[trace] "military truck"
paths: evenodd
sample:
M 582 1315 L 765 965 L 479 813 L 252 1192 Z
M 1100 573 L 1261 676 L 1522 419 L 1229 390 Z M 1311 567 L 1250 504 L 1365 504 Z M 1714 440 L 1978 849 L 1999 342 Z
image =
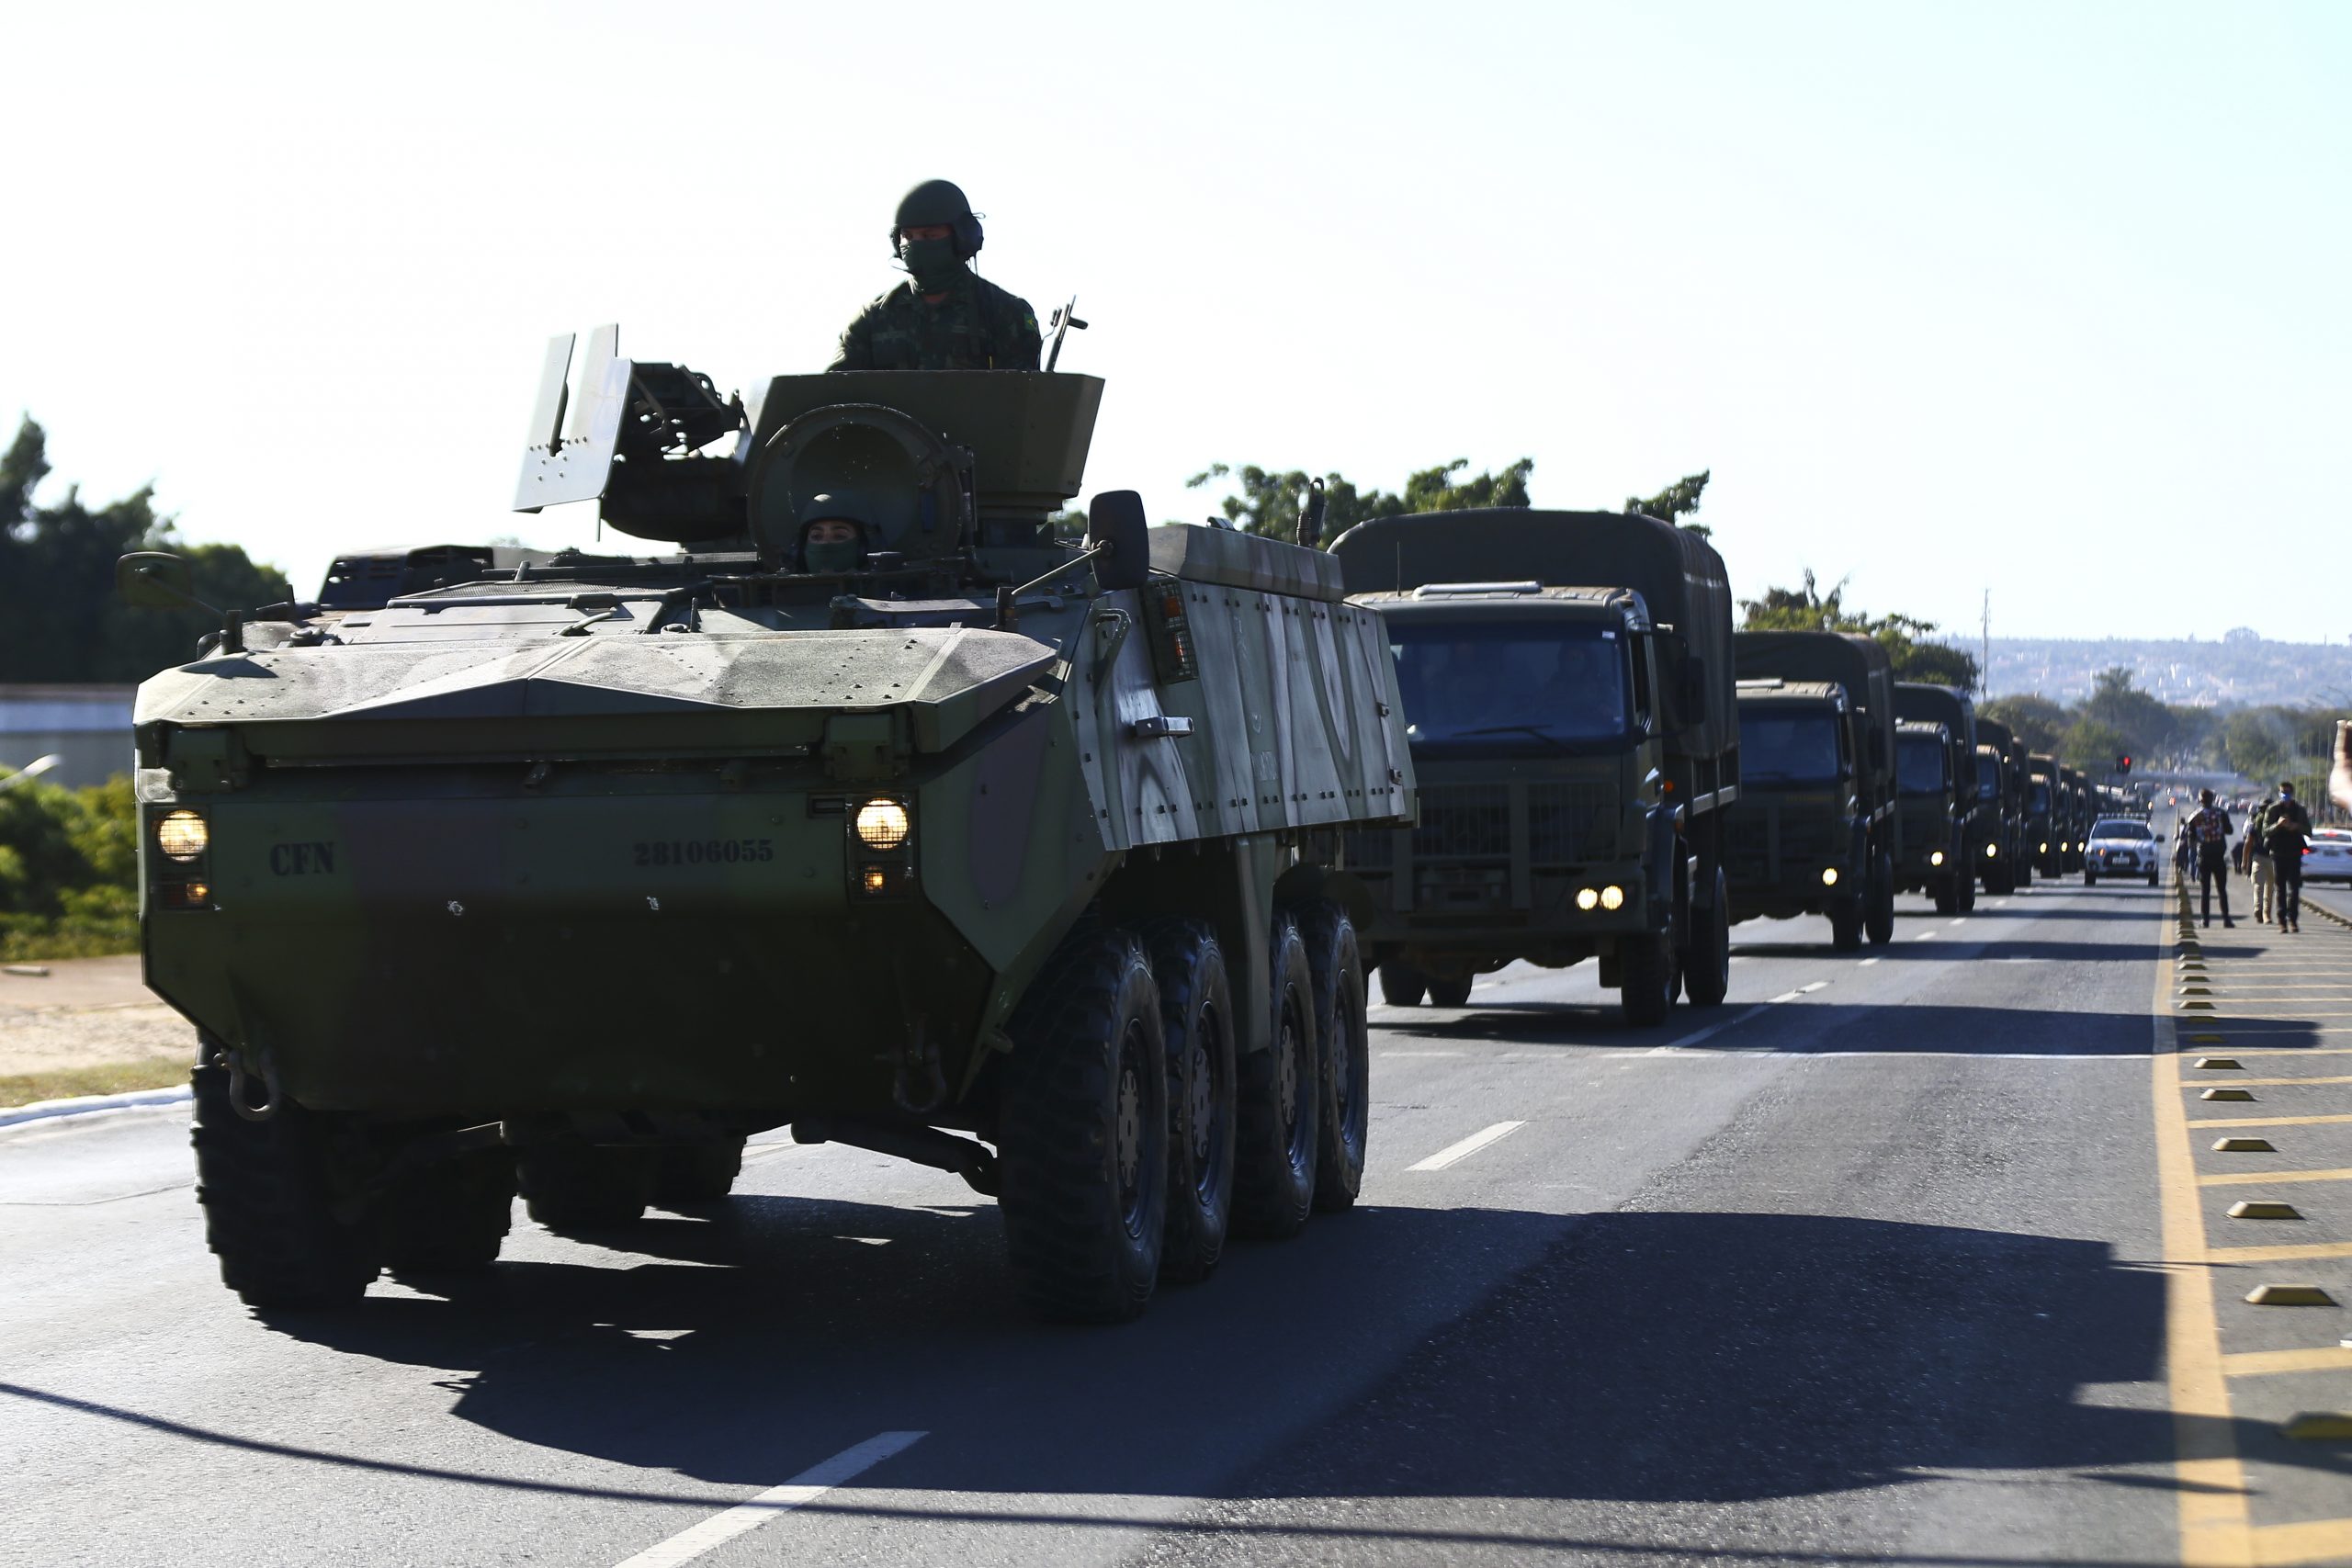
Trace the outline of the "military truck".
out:
M 1638 1026 L 1661 1022 L 1680 989 L 1696 1007 L 1719 1005 L 1728 986 L 1728 914 L 1719 825 L 1741 787 L 1731 686 L 1730 592 L 1721 558 L 1698 535 L 1642 515 L 1501 509 L 1381 519 L 1358 525 L 1334 542 L 1352 604 L 1379 614 L 1397 669 L 1420 795 L 1416 827 L 1351 832 L 1347 867 L 1371 896 L 1367 928 L 1386 1000 L 1401 1005 L 1464 1006 L 1476 977 L 1519 959 L 1555 968 L 1597 957 L 1600 985 L 1618 989 L 1624 1020 Z
M 2027 862 L 2038 875 L 2054 878 L 2064 874 L 2066 809 L 2058 763 L 2052 755 L 2029 751 L 2027 755 L 2027 788 L 2025 801 Z
M 1900 822 L 1900 851 L 1895 859 L 1894 883 L 1898 892 L 1923 892 L 1934 897 L 1940 911 L 1947 912 L 1955 881 L 1951 867 L 1963 863 L 1956 850 L 1969 801 L 1964 799 L 1954 783 L 1952 744 L 1943 724 L 1905 719 L 1897 724 L 1896 808 Z
M 2029 873 L 2025 864 L 2022 779 L 2012 752 L 2016 744 L 2009 729 L 1999 722 L 1979 716 L 1977 721 L 1979 803 L 1992 808 L 1992 829 L 1975 863 L 1984 891 L 1998 896 L 2015 893 Z
M 517 1187 L 542 1224 L 591 1230 L 725 1197 L 750 1134 L 777 1127 L 951 1170 L 998 1202 L 1019 1292 L 1044 1316 L 1102 1322 L 1141 1312 L 1159 1280 L 1206 1276 L 1230 1231 L 1281 1236 L 1356 1200 L 1368 1137 L 1363 886 L 1342 863 L 1341 835 L 1410 819 L 1412 765 L 1380 620 L 1347 601 L 1328 554 L 1219 528 L 1149 527 L 1135 491 L 1094 493 L 1084 544 L 1058 542 L 1047 516 L 1078 491 L 1103 384 L 1090 376 L 1001 371 L 775 377 L 750 408 L 683 367 L 625 360 L 603 330 L 573 391 L 558 339 L 526 453 L 518 508 L 594 500 L 606 527 L 689 550 L 625 560 L 567 556 L 335 616 L 301 604 L 228 616 L 209 654 L 147 681 L 136 703 L 145 976 L 200 1030 L 196 1152 L 209 1237 L 227 1284 L 258 1305 L 354 1299 L 381 1269 L 481 1269 L 496 1258 Z M 141 554 L 118 578 L 134 603 L 187 603 L 184 566 Z
M 1891 662 L 1883 646 L 1869 637 L 1832 632 L 1741 631 L 1734 635 L 1746 795 L 1728 821 L 1725 856 L 1736 919 L 1826 913 L 1839 952 L 1892 941 L 1901 823 L 1896 808 L 1894 683 Z
M 1968 695 L 1953 688 L 1921 682 L 1897 682 L 1895 702 L 1899 720 L 1934 724 L 1944 729 L 1951 750 L 1951 771 L 1954 797 L 1949 840 L 1926 846 L 1925 890 L 1932 896 L 1939 913 L 1963 913 L 1974 908 L 1977 862 L 1997 828 L 1996 811 L 1980 800 L 1975 709 Z

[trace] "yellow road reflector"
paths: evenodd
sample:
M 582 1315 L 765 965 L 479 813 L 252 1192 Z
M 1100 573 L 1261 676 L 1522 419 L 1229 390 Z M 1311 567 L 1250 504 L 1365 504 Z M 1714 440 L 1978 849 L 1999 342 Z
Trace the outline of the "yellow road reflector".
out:
M 2211 1012 L 2215 1010 L 2214 1004 L 2208 1000 L 2192 999 L 2180 1002 L 2177 1006 L 2183 1010 L 2199 1010 Z
M 2290 1306 L 2297 1305 L 2328 1306 L 2335 1304 L 2333 1297 L 2324 1289 L 2314 1284 L 2300 1283 L 2272 1283 L 2261 1285 L 2244 1298 L 2249 1304 Z
M 2214 1088 L 2204 1090 L 2199 1096 L 2200 1100 L 2210 1101 L 2252 1101 L 2257 1098 L 2249 1090 L 2237 1088 Z
M 2268 1140 L 2257 1137 L 2222 1137 L 2211 1145 L 2213 1152 L 2275 1152 L 2274 1146 Z
M 2233 1204 L 2227 1212 L 2230 1218 L 2252 1220 L 2294 1220 L 2301 1218 L 2299 1212 L 2290 1204 L 2280 1201 L 2249 1200 Z
M 2352 1414 L 2328 1412 L 2324 1413 L 2300 1413 L 2280 1427 L 2282 1436 L 2297 1440 L 2342 1442 L 2352 1439 Z
M 2242 1064 L 2238 1059 L 2231 1057 L 2200 1057 L 2193 1064 L 2197 1068 L 2207 1070 L 2244 1070 Z
M 2219 1034 L 2204 1033 L 2187 1036 L 2188 1043 L 2197 1044 L 2216 1044 L 2224 1043 L 2225 1037 Z

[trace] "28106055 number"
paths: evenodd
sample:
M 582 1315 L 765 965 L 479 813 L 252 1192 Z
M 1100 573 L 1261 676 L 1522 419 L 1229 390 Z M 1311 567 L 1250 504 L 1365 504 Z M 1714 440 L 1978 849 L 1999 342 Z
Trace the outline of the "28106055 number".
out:
M 658 867 L 770 862 L 775 859 L 774 840 L 766 839 L 640 840 L 632 845 L 635 865 Z

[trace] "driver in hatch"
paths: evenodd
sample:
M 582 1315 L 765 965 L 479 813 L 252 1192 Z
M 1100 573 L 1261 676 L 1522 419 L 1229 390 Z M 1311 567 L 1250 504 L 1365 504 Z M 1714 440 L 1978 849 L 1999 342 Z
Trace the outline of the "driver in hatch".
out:
M 800 570 L 820 574 L 843 574 L 857 571 L 865 563 L 867 547 L 864 522 L 849 514 L 845 498 L 820 492 L 803 508 L 798 550 Z

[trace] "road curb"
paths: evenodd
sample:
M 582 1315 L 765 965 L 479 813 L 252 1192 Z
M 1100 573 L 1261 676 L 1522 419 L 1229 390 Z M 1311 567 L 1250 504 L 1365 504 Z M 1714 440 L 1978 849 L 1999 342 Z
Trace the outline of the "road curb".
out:
M 187 1103 L 193 1095 L 190 1087 L 185 1085 L 164 1089 L 130 1091 L 112 1095 L 76 1097 L 40 1101 L 0 1110 L 0 1129 L 51 1120 L 100 1115 L 127 1111 L 161 1108 Z

